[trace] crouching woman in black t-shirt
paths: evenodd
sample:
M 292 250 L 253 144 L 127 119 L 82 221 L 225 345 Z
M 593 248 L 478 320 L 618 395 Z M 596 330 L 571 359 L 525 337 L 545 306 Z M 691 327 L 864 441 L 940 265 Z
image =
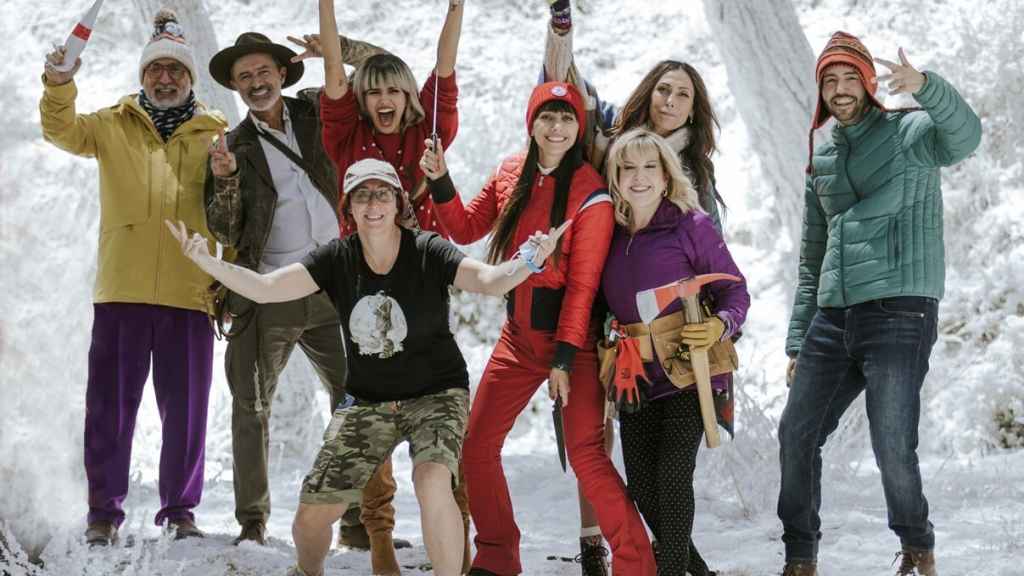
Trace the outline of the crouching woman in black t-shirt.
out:
M 345 175 L 342 214 L 358 233 L 315 249 L 301 262 L 262 275 L 211 257 L 207 239 L 196 233 L 189 237 L 183 223 L 167 223 L 186 256 L 230 289 L 258 303 L 290 301 L 324 290 L 339 312 L 344 331 L 348 368 L 347 391 L 356 401 L 351 407 L 339 406 L 311 472 L 305 479 L 292 529 L 299 561 L 292 574 L 320 576 L 331 541 L 331 526 L 360 495 L 365 483 L 399 443 L 408 440 L 414 465 L 413 480 L 420 507 L 423 536 L 435 574 L 455 576 L 463 565 L 463 523 L 450 486 L 457 473 L 468 410 L 468 376 L 465 362 L 449 328 L 448 287 L 500 296 L 522 282 L 550 256 L 569 221 L 545 234 L 538 232 L 522 245 L 518 257 L 495 267 L 467 257 L 437 234 L 399 228 L 397 221 L 403 210 L 400 180 L 391 165 L 371 158 L 352 164 Z

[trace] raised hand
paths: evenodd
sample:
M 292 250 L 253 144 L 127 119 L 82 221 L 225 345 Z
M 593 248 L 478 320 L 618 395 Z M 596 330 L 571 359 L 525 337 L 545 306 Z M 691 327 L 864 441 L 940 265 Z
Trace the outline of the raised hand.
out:
M 316 58 L 320 58 L 323 56 L 319 34 L 305 34 L 301 39 L 291 36 L 287 36 L 288 40 L 302 48 L 303 52 L 291 58 L 291 62 L 296 63 L 307 59 Z
M 236 156 L 228 149 L 224 131 L 220 130 L 218 134 L 218 138 L 210 144 L 209 151 L 211 162 L 211 170 L 216 177 L 229 177 L 235 174 L 237 170 Z
M 434 150 L 434 139 L 427 139 L 425 142 L 425 148 L 419 164 L 421 169 L 428 178 L 436 181 L 445 175 L 448 171 L 445 160 L 443 148 L 438 141 L 436 153 Z
M 207 240 L 197 232 L 190 237 L 187 229 L 183 221 L 179 220 L 176 226 L 169 220 L 165 219 L 165 223 L 173 236 L 180 244 L 183 254 L 194 262 L 198 262 L 202 258 L 211 256 L 208 247 Z
M 574 220 L 568 219 L 556 229 L 554 227 L 550 228 L 547 234 L 536 232 L 530 236 L 527 242 L 536 245 L 536 250 L 533 262 L 538 266 L 542 266 L 548 257 L 553 253 L 557 246 L 558 241 Z
M 926 80 L 925 75 L 913 67 L 907 58 L 905 53 L 901 46 L 898 50 L 899 63 L 880 58 L 875 58 L 876 62 L 890 69 L 890 74 L 884 74 L 878 77 L 879 82 L 887 82 L 887 87 L 890 94 L 900 94 L 904 93 L 915 94 L 924 86 Z
M 63 64 L 66 52 L 66 48 L 62 46 L 55 46 L 54 50 L 46 55 L 46 62 L 44 66 L 44 72 L 47 83 L 54 85 L 61 85 L 71 81 L 81 65 L 81 59 L 77 58 L 73 67 L 66 72 L 57 71 L 56 66 Z

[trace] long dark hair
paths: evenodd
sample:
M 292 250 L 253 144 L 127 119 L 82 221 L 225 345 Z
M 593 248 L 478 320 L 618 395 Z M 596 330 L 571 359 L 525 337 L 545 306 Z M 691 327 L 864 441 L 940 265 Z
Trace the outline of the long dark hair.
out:
M 653 129 L 649 114 L 651 99 L 659 80 L 668 72 L 680 70 L 686 73 L 692 81 L 694 88 L 692 119 L 688 125 L 690 132 L 690 141 L 682 153 L 684 166 L 691 174 L 696 189 L 700 191 L 712 191 L 715 201 L 726 206 L 715 186 L 714 165 L 710 157 L 717 149 L 715 138 L 715 130 L 721 127 L 712 107 L 704 81 L 695 68 L 687 63 L 671 60 L 665 60 L 660 62 L 647 73 L 625 103 L 610 131 L 612 138 L 620 135 L 633 128 L 644 128 Z
M 531 135 L 528 152 L 522 166 L 522 170 L 512 195 L 495 222 L 486 260 L 493 264 L 501 262 L 507 249 L 513 238 L 519 219 L 529 202 L 533 185 L 536 179 L 539 147 Z M 582 140 L 578 135 L 573 145 L 565 154 L 556 168 L 550 176 L 555 178 L 555 194 L 549 218 L 550 227 L 556 227 L 565 222 L 571 181 L 577 169 L 584 164 Z M 568 102 L 561 100 L 552 100 L 540 106 L 535 113 L 534 118 L 544 111 L 576 113 Z M 557 261 L 560 251 L 556 249 L 552 257 Z M 532 128 L 533 118 L 530 124 Z

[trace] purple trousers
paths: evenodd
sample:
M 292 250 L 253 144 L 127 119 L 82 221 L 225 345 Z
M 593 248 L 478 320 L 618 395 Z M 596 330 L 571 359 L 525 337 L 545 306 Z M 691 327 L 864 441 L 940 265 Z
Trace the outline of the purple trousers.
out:
M 122 503 L 127 494 L 133 434 L 138 410 L 151 364 L 155 394 L 162 423 L 162 441 L 159 475 L 160 508 L 155 520 L 158 526 L 166 520 L 193 518 L 191 510 L 199 504 L 203 487 L 207 409 L 212 375 L 213 333 L 206 315 L 197 311 L 147 304 L 95 303 L 87 382 L 84 455 L 89 497 L 89 523 L 105 519 L 119 526 L 124 519 Z

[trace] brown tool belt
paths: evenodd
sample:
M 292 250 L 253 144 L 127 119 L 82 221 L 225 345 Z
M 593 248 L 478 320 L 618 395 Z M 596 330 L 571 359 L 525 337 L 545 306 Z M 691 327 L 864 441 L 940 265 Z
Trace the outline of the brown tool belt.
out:
M 636 339 L 642 360 L 648 363 L 657 360 L 672 383 L 678 388 L 685 388 L 695 383 L 696 379 L 691 365 L 688 347 L 682 343 L 682 328 L 686 324 L 682 310 L 671 314 L 657 318 L 649 325 L 641 323 L 620 325 L 619 330 L 625 334 L 621 336 Z M 738 369 L 738 357 L 731 339 L 726 339 L 713 345 L 708 352 L 711 376 L 728 373 Z M 602 357 L 602 376 L 605 368 Z

